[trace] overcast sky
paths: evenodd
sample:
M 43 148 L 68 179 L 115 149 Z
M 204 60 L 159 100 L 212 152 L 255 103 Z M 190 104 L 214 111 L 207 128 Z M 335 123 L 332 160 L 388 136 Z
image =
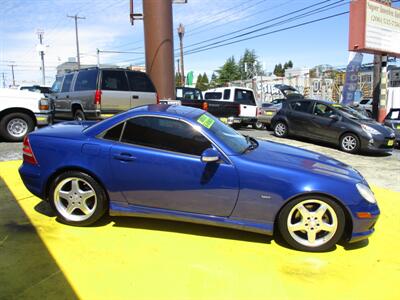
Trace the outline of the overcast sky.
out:
M 138 52 L 137 54 L 101 54 L 101 62 L 121 65 L 136 64 L 144 64 L 143 22 L 137 20 L 132 28 L 129 19 L 129 0 L 0 0 L 1 7 L 0 24 L 0 77 L 4 71 L 7 84 L 11 84 L 11 69 L 8 65 L 15 64 L 15 77 L 18 84 L 35 82 L 40 84 L 41 78 L 39 53 L 35 50 L 39 40 L 36 33 L 38 29 L 44 30 L 44 44 L 48 45 L 45 56 L 46 78 L 49 85 L 53 81 L 57 65 L 76 55 L 74 20 L 65 16 L 77 14 L 87 19 L 79 20 L 79 35 L 82 64 L 96 64 L 96 49 L 121 51 Z M 185 71 L 204 72 L 210 74 L 221 66 L 228 57 L 234 55 L 238 60 L 246 48 L 254 49 L 265 67 L 266 71 L 271 71 L 276 63 L 292 60 L 295 67 L 312 67 L 319 64 L 329 64 L 335 66 L 344 66 L 348 59 L 347 43 L 348 39 L 348 14 L 334 18 L 246 41 L 185 56 Z M 264 33 L 316 19 L 348 11 L 350 1 L 298 0 L 188 0 L 188 4 L 174 5 L 174 23 L 175 49 L 178 45 L 176 29 L 181 22 L 186 28 L 184 43 L 189 50 L 231 37 L 235 35 L 229 35 L 220 39 L 214 38 L 247 27 L 253 27 L 235 34 L 237 35 L 295 16 L 291 15 L 256 27 L 255 24 L 273 19 L 308 6 L 313 7 L 298 14 L 327 6 L 326 11 L 262 30 L 256 33 Z M 142 12 L 142 0 L 134 0 L 136 13 Z M 189 46 L 209 39 L 203 44 Z M 372 57 L 366 56 L 364 61 L 370 61 Z

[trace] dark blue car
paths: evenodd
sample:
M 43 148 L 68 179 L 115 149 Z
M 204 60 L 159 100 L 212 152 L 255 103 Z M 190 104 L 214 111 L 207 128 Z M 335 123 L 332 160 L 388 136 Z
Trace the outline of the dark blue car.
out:
M 272 142 L 260 141 L 243 136 L 202 110 L 183 106 L 153 105 L 137 108 L 100 122 L 68 122 L 48 127 L 32 133 L 25 139 L 23 151 L 24 161 L 19 171 L 24 184 L 35 195 L 50 202 L 62 222 L 72 225 L 84 226 L 91 225 L 108 212 L 113 216 L 135 216 L 168 219 L 228 227 L 268 234 L 279 233 L 288 244 L 297 249 L 311 251 L 322 251 L 332 248 L 340 239 L 352 242 L 367 238 L 373 231 L 379 212 L 374 196 L 364 178 L 354 169 L 327 156 Z

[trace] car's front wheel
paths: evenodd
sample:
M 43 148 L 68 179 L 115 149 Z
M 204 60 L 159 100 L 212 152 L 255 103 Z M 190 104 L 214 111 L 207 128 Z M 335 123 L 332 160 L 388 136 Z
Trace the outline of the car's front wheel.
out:
M 347 133 L 343 135 L 340 140 L 340 149 L 345 152 L 350 153 L 355 153 L 359 152 L 360 148 L 360 141 L 358 137 L 355 134 L 351 133 Z
M 278 137 L 286 137 L 288 134 L 288 127 L 286 123 L 281 121 L 278 121 L 274 126 L 274 134 Z
M 106 211 L 108 204 L 106 193 L 100 184 L 92 177 L 82 172 L 74 171 L 67 171 L 58 176 L 51 185 L 49 193 L 50 198 L 50 202 L 62 222 L 70 225 L 79 226 L 87 226 L 92 224 L 102 217 Z
M 25 136 L 30 132 L 34 130 L 35 126 L 35 123 L 32 117 L 25 113 L 18 112 L 14 112 L 7 115 L 2 118 L 0 122 L 0 136 L 1 136 L 8 141 L 22 141 Z
M 287 203 L 281 211 L 278 218 L 278 228 L 281 235 L 288 244 L 295 249 L 303 251 L 309 251 L 314 252 L 330 250 L 339 240 L 343 235 L 345 227 L 345 216 L 342 208 L 334 201 L 329 198 L 320 196 L 305 196 L 293 200 Z

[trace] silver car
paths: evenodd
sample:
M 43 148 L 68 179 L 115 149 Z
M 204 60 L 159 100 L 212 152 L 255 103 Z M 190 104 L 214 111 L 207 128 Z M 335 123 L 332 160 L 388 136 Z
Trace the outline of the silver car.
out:
M 51 96 L 54 112 L 55 119 L 73 119 L 77 120 L 94 119 L 102 119 L 138 106 L 158 103 L 158 98 L 153 84 L 147 74 L 142 72 L 114 68 L 101 69 L 103 68 L 92 68 L 88 69 L 83 69 L 57 77 L 52 87 L 52 96 Z

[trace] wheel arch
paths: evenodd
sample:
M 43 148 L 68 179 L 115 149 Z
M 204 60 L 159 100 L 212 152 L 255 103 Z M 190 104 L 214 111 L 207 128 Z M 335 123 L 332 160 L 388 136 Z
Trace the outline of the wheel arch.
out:
M 298 194 L 291 197 L 287 199 L 286 200 L 282 206 L 277 212 L 274 219 L 274 234 L 276 234 L 278 229 L 278 225 L 277 224 L 279 216 L 282 210 L 286 205 L 292 201 L 302 197 L 324 197 L 329 199 L 335 202 L 342 209 L 345 216 L 345 226 L 343 236 L 339 239 L 342 240 L 346 240 L 351 236 L 353 228 L 353 223 L 351 215 L 351 213 L 347 207 L 336 197 L 330 194 L 321 192 L 306 192 L 304 193 Z
M 18 107 L 12 107 L 14 108 L 9 108 L 4 110 L 0 112 L 0 120 L 6 116 L 12 113 L 23 113 L 28 115 L 31 117 L 35 127 L 36 127 L 37 123 L 36 117 L 34 113 L 30 110 L 26 108 Z
M 54 172 L 48 177 L 44 186 L 44 199 L 49 202 L 49 195 L 51 184 L 55 178 L 56 178 L 63 173 L 67 172 L 74 171 L 85 173 L 90 176 L 100 184 L 100 185 L 103 189 L 106 195 L 108 202 L 109 200 L 109 196 L 108 191 L 105 186 L 103 182 L 97 175 L 90 171 L 84 168 L 77 166 L 67 166 L 59 169 Z
M 79 109 L 82 110 L 83 113 L 84 111 L 82 104 L 78 102 L 74 102 L 73 104 L 72 102 L 71 109 L 72 113 L 75 114 L 75 111 Z

